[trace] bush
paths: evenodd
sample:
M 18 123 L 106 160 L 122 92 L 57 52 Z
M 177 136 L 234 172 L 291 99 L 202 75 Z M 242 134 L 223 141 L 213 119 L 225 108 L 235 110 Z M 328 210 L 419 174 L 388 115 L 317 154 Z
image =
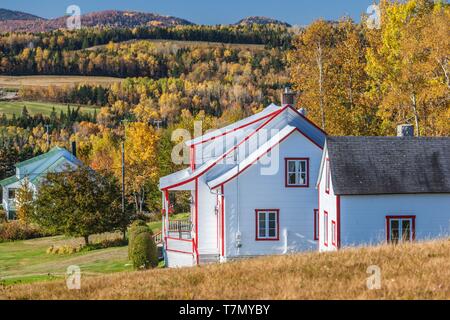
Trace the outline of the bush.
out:
M 130 226 L 128 232 L 128 256 L 131 261 L 131 251 L 133 239 L 134 239 L 136 235 L 142 232 L 148 232 L 149 230 L 147 225 L 144 221 L 140 220 L 135 220 Z
M 11 221 L 0 224 L 0 242 L 5 241 L 25 240 L 30 239 L 48 236 L 49 234 L 42 231 L 39 227 L 32 225 L 25 224 L 18 221 Z
M 148 228 L 147 231 L 135 234 L 131 247 L 131 259 L 133 266 L 136 270 L 141 269 L 145 269 L 157 267 L 158 263 L 158 259 L 157 248 L 151 232 Z
M 72 254 L 80 252 L 84 252 L 89 251 L 109 248 L 112 247 L 120 247 L 126 245 L 126 241 L 119 239 L 108 239 L 101 241 L 97 243 L 92 243 L 87 245 L 83 244 L 75 245 L 71 245 L 55 246 L 53 245 L 46 250 L 46 254 Z
M 158 264 L 158 258 L 157 247 L 154 241 L 152 232 L 151 231 L 144 221 L 136 220 L 131 225 L 129 229 L 128 244 L 128 252 L 129 258 L 132 262 L 135 269 L 144 269 L 156 267 Z
M 57 247 L 53 246 L 49 247 L 46 251 L 47 254 L 56 254 L 60 255 L 67 254 L 72 254 L 77 253 L 83 251 L 84 248 L 83 245 L 74 246 L 66 245 L 65 246 L 61 246 Z

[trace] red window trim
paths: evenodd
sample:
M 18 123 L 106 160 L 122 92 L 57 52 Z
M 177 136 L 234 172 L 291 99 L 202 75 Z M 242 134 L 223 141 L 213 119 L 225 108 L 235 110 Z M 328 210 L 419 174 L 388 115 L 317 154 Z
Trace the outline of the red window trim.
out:
M 255 240 L 258 241 L 279 241 L 279 224 L 280 226 L 279 215 L 280 209 L 255 209 Z M 276 212 L 277 233 L 275 238 L 259 238 L 258 233 L 259 233 L 259 229 L 258 222 L 259 222 L 258 217 L 259 212 Z
M 326 178 L 325 187 L 325 191 L 328 195 L 330 192 L 331 177 L 330 168 L 330 163 L 329 158 L 326 158 L 325 169 L 325 180 Z
M 416 239 L 416 216 L 414 215 L 388 215 L 390 216 L 386 216 L 386 233 L 387 237 L 386 239 L 389 244 L 390 240 L 390 220 L 395 219 L 411 219 L 412 221 L 412 231 L 411 229 L 412 235 L 412 241 L 415 241 Z
M 326 223 L 324 223 L 324 244 L 327 248 L 328 246 L 328 239 L 329 233 L 328 222 L 328 212 L 326 211 L 324 211 L 324 219 L 326 216 Z
M 337 245 L 337 234 L 336 221 L 332 220 L 332 245 L 335 246 Z
M 285 187 L 288 188 L 309 188 L 310 170 L 309 171 L 310 167 L 309 161 L 310 163 L 310 158 L 285 158 Z M 289 185 L 288 182 L 288 161 L 292 161 L 290 160 L 299 160 L 306 161 L 306 172 L 307 178 L 306 185 Z
M 320 234 L 319 225 L 319 209 L 314 209 L 314 240 L 319 240 L 319 232 Z

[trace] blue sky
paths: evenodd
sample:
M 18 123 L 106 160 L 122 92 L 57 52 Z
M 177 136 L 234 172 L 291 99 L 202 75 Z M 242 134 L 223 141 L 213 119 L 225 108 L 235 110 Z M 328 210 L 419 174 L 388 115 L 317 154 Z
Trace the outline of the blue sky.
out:
M 80 6 L 82 13 L 110 9 L 145 11 L 184 18 L 198 24 L 223 24 L 234 23 L 246 16 L 262 15 L 282 20 L 294 25 L 305 25 L 318 18 L 335 19 L 346 15 L 358 20 L 363 12 L 364 14 L 369 6 L 374 0 L 252 0 L 122 0 L 1 0 L 0 7 L 13 10 L 23 11 L 47 18 L 51 18 L 64 15 L 67 7 L 72 4 Z

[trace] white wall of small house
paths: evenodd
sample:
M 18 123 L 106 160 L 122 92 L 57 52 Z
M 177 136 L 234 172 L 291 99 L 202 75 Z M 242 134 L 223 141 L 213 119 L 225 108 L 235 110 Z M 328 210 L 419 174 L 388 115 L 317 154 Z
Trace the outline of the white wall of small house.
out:
M 337 197 L 334 193 L 332 180 L 330 177 L 329 191 L 327 194 L 326 189 L 326 178 L 327 172 L 326 168 L 328 155 L 326 148 L 324 154 L 324 165 L 323 169 L 321 173 L 320 183 L 318 187 L 319 197 L 319 215 L 318 219 L 319 227 L 319 251 L 323 252 L 326 251 L 333 251 L 338 249 L 337 242 L 333 243 L 332 235 L 333 221 L 335 222 L 336 226 L 336 233 L 338 230 L 337 207 Z M 325 213 L 329 214 L 328 215 L 328 224 L 325 223 Z M 336 235 L 336 241 L 337 239 L 337 233 Z
M 199 209 L 198 218 L 198 244 L 199 254 L 219 254 L 218 233 L 218 212 L 216 212 L 217 199 L 217 195 L 211 192 L 205 181 L 204 175 L 198 179 L 198 211 Z M 193 213 L 195 214 L 195 209 Z
M 272 175 L 261 175 L 262 164 L 258 163 L 254 164 L 235 178 L 224 185 L 225 203 L 225 258 L 233 258 L 243 256 L 250 256 L 280 254 L 317 249 L 317 243 L 314 239 L 314 211 L 318 204 L 318 195 L 315 187 L 321 158 L 322 150 L 298 132 L 294 132 L 279 145 L 278 170 Z M 256 241 L 256 209 L 279 209 L 279 241 Z M 286 188 L 285 183 L 285 158 L 309 158 L 309 188 Z M 236 233 L 241 232 L 241 248 L 236 247 Z
M 166 251 L 166 258 L 165 260 L 167 265 L 166 266 L 170 268 L 190 267 L 194 265 L 194 259 L 192 254 L 181 253 L 177 252 L 170 251 Z
M 9 201 L 8 203 L 9 197 L 9 190 L 12 189 L 16 189 L 16 198 L 17 196 L 17 188 L 18 190 L 21 186 L 21 183 L 18 181 L 16 182 L 3 187 L 2 190 L 2 204 L 5 211 L 13 211 L 16 209 L 14 208 L 9 207 Z M 8 212 L 6 212 L 6 216 L 8 217 Z
M 350 196 L 341 196 L 341 242 L 343 246 L 368 245 L 383 243 L 387 240 L 386 223 L 386 216 L 416 216 L 415 224 L 416 240 L 426 240 L 450 236 L 450 194 L 404 194 L 402 195 L 372 195 Z

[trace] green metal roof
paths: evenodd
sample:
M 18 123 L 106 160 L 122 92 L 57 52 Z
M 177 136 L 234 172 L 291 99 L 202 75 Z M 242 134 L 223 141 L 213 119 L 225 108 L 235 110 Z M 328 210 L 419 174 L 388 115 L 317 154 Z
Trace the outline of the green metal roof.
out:
M 53 169 L 57 168 L 57 167 L 65 162 L 72 162 L 63 156 L 61 156 L 54 162 L 44 170 L 33 178 L 30 182 L 34 184 L 35 184 L 40 181 L 38 180 L 48 173 L 53 171 Z
M 3 186 L 9 185 L 14 183 L 18 181 L 19 181 L 17 177 L 15 176 L 11 176 L 13 177 L 10 177 L 0 181 L 0 185 Z
M 54 155 L 56 153 L 65 150 L 64 148 L 59 147 L 55 147 L 46 153 L 16 164 L 16 167 L 19 168 L 30 164 L 50 157 Z

